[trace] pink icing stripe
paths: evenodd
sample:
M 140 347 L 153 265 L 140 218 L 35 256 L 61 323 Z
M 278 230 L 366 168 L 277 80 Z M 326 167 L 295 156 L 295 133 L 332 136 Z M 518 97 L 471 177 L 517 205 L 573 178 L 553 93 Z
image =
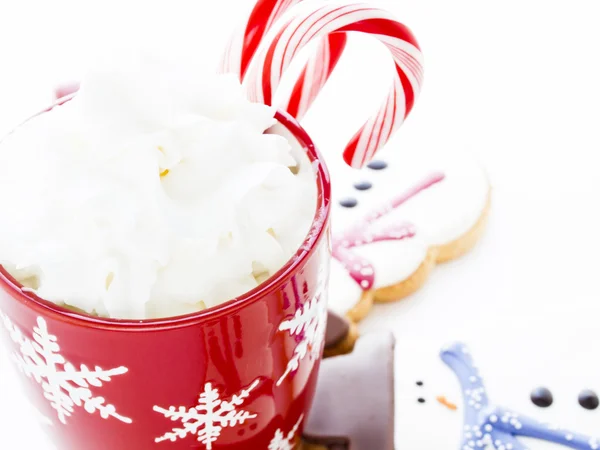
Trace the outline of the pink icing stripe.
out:
M 416 233 L 414 225 L 408 223 L 404 223 L 398 225 L 394 224 L 387 227 L 385 229 L 372 232 L 364 228 L 354 228 L 345 233 L 342 239 L 334 239 L 334 245 L 338 245 L 345 248 L 352 248 L 376 242 L 394 240 L 402 240 L 408 238 L 412 238 Z
M 393 225 L 383 230 L 372 233 L 366 231 L 362 236 L 358 230 L 356 235 L 350 234 L 346 235 L 344 239 L 340 240 L 334 240 L 333 247 L 333 257 L 341 263 L 350 276 L 364 291 L 372 288 L 374 284 L 375 273 L 373 265 L 366 259 L 357 255 L 349 249 L 356 247 L 380 241 L 399 240 L 411 238 L 415 235 L 415 230 L 413 224 L 403 224 L 398 226 Z
M 365 291 L 373 288 L 375 276 L 374 267 L 367 259 L 357 255 L 349 249 L 356 247 L 380 241 L 399 240 L 411 238 L 415 235 L 415 230 L 413 224 L 403 224 L 399 225 L 392 225 L 383 230 L 372 233 L 368 231 L 356 229 L 356 235 L 352 232 L 345 235 L 344 239 L 338 240 L 334 240 L 333 247 L 333 257 L 341 263 L 350 276 L 361 288 L 364 292 Z
M 369 261 L 353 253 L 349 249 L 339 245 L 333 245 L 333 257 L 340 262 L 353 280 L 360 286 L 363 291 L 369 290 L 373 287 L 375 276 L 374 268 Z
M 333 239 L 333 257 L 340 262 L 353 280 L 365 291 L 373 287 L 375 279 L 374 266 L 366 259 L 355 254 L 350 249 L 376 242 L 409 239 L 415 236 L 416 232 L 415 226 L 410 223 L 393 224 L 381 230 L 374 231 L 370 229 L 372 224 L 393 210 L 399 207 L 415 196 L 445 179 L 445 174 L 436 171 L 402 194 L 385 203 L 371 212 L 355 226 L 343 233 L 341 237 Z
M 363 220 L 363 221 L 358 227 L 363 228 L 373 223 L 393 210 L 397 208 L 421 192 L 429 188 L 445 179 L 445 174 L 439 172 L 435 172 L 427 177 L 422 181 L 404 193 L 394 198 L 390 201 L 385 203 L 381 206 L 370 212 Z

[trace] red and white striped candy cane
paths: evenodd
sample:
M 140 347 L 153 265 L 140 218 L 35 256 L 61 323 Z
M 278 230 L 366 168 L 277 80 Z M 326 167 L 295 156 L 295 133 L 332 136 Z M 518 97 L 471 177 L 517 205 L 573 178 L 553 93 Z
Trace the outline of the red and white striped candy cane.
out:
M 237 28 L 231 36 L 223 56 L 220 69 L 221 73 L 232 73 L 237 75 L 242 81 L 251 62 L 257 50 L 268 32 L 276 22 L 289 9 L 303 0 L 258 0 L 249 16 L 247 21 Z
M 235 73 L 242 82 L 258 49 L 269 31 L 282 15 L 303 0 L 258 0 L 247 21 L 234 32 L 230 39 L 223 56 L 219 70 L 223 73 Z M 340 33 L 322 39 L 316 51 L 305 66 L 289 95 L 282 99 L 278 107 L 286 111 L 299 120 L 304 116 L 327 81 L 342 54 L 346 44 L 346 34 Z
M 376 151 L 383 147 L 409 114 L 421 88 L 423 77 L 422 54 L 415 38 L 410 30 L 404 25 L 396 20 L 389 12 L 363 4 L 351 4 L 340 6 L 328 4 L 305 10 L 289 20 L 267 46 L 261 49 L 247 76 L 249 97 L 253 101 L 271 105 L 274 93 L 279 85 L 283 75 L 293 59 L 304 46 L 313 40 L 337 34 L 354 31 L 368 34 L 376 38 L 388 48 L 395 63 L 395 72 L 393 84 L 379 111 L 368 120 L 347 145 L 344 151 L 344 161 L 354 167 L 361 167 L 372 159 Z

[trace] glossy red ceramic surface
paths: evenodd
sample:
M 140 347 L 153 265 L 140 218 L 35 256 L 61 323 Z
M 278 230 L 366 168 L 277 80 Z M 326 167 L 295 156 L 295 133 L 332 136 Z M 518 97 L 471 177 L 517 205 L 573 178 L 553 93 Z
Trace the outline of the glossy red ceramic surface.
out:
M 235 450 L 247 449 L 268 450 L 279 430 L 285 439 L 294 428 L 300 434 L 301 426 L 295 427 L 311 406 L 322 349 L 330 252 L 329 221 L 330 184 L 327 172 L 310 139 L 294 119 L 278 112 L 277 119 L 306 151 L 316 168 L 319 199 L 313 227 L 303 246 L 289 263 L 267 282 L 246 295 L 214 308 L 187 316 L 145 321 L 123 321 L 95 318 L 74 313 L 25 292 L 2 270 L 0 274 L 0 337 L 12 353 L 26 363 L 21 377 L 30 400 L 53 424 L 45 427 L 60 450 L 137 450 L 160 449 L 171 450 L 196 449 Z M 167 417 L 170 406 L 177 415 L 180 407 L 189 420 Z M 202 443 L 203 432 L 212 430 L 215 440 Z M 110 378 L 96 378 L 85 371 L 109 374 Z M 173 439 L 157 440 L 175 429 Z M 310 320 L 290 321 L 295 317 Z

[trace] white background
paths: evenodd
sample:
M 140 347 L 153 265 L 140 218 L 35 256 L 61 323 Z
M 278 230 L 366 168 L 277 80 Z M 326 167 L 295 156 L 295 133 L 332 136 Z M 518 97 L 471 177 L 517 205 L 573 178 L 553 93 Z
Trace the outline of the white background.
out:
M 426 331 L 449 326 L 446 318 L 463 305 L 473 305 L 473 297 L 481 300 L 470 313 L 476 325 L 457 327 L 457 338 L 475 340 L 492 326 L 498 331 L 493 350 L 514 351 L 523 362 L 541 346 L 556 348 L 557 366 L 567 365 L 571 342 L 597 342 L 600 303 L 597 256 L 600 252 L 598 201 L 600 190 L 599 164 L 600 80 L 598 12 L 595 1 L 429 1 L 412 2 L 385 2 L 415 32 L 426 58 L 426 79 L 422 96 L 404 130 L 407 142 L 421 138 L 430 145 L 467 148 L 487 166 L 494 189 L 494 202 L 488 234 L 470 257 L 438 269 L 434 280 L 421 292 L 403 304 L 383 307 L 362 326 L 367 330 L 384 323 L 394 327 L 406 311 L 414 307 L 413 322 L 404 326 Z M 95 2 L 58 0 L 3 0 L 0 4 L 0 130 L 4 131 L 50 102 L 53 85 L 60 81 L 79 78 L 86 65 L 103 49 L 122 43 L 139 44 L 175 59 L 183 59 L 212 68 L 230 31 L 252 4 L 252 0 L 134 2 L 129 0 Z M 341 146 L 344 136 L 354 131 L 348 126 L 375 104 L 388 76 L 384 65 L 360 64 L 339 88 L 348 90 L 347 105 L 339 105 L 347 121 L 335 126 Z M 33 432 L 21 433 L 25 406 L 18 401 L 7 366 L 7 355 L 0 355 L 0 436 L 15 436 L 8 450 L 33 449 L 38 436 Z M 598 352 L 583 355 L 575 372 L 560 372 L 582 383 L 599 385 Z M 334 110 L 322 111 L 320 124 L 329 124 Z M 337 158 L 338 148 L 323 149 L 329 158 Z M 372 58 L 384 58 L 385 51 L 373 51 Z

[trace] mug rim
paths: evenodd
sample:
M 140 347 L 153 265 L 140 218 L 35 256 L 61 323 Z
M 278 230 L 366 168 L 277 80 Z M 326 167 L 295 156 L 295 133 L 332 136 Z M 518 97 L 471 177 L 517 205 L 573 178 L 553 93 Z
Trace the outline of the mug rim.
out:
M 284 111 L 276 110 L 274 117 L 298 142 L 306 151 L 307 156 L 315 171 L 317 190 L 317 203 L 315 212 L 307 235 L 298 249 L 278 271 L 267 280 L 248 292 L 227 301 L 203 310 L 183 315 L 149 319 L 124 319 L 96 317 L 83 313 L 79 313 L 39 297 L 35 293 L 23 290 L 21 285 L 0 264 L 0 289 L 6 291 L 12 299 L 42 315 L 78 326 L 117 331 L 157 331 L 190 326 L 222 317 L 233 313 L 256 302 L 275 291 L 292 278 L 296 268 L 301 265 L 313 254 L 327 229 L 331 210 L 331 184 L 329 172 L 322 156 L 306 131 L 294 117 Z M 54 108 L 72 99 L 75 93 L 59 100 L 52 106 L 30 117 L 27 121 Z

